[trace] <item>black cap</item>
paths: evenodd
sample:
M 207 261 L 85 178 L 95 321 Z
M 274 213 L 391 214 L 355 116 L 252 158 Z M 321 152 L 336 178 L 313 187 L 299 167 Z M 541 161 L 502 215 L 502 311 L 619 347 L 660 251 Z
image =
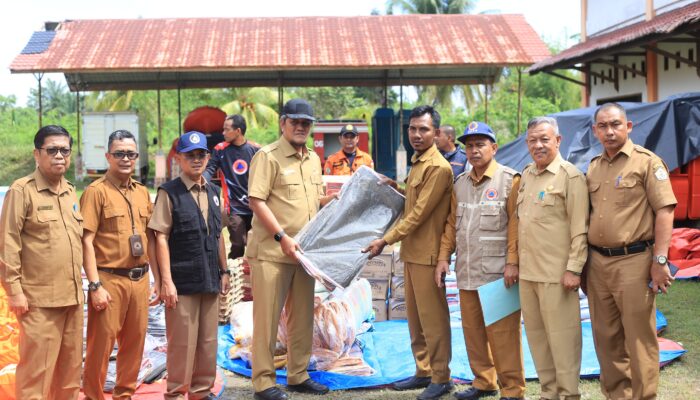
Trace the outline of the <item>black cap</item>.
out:
M 358 134 L 357 128 L 353 125 L 351 124 L 347 124 L 342 127 L 340 131 L 340 136 L 343 136 L 347 134 L 351 134 L 355 136 L 359 135 Z
M 288 118 L 297 119 L 305 119 L 315 121 L 313 109 L 307 101 L 303 99 L 297 98 L 288 101 L 284 106 L 282 110 L 282 115 Z

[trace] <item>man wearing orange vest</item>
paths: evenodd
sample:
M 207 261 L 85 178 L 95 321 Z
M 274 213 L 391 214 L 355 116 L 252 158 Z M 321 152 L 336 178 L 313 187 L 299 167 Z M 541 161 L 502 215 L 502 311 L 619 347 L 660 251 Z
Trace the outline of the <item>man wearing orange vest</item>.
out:
M 367 166 L 374 169 L 374 164 L 372 158 L 368 153 L 364 152 L 358 148 L 359 138 L 357 128 L 351 124 L 347 124 L 341 128 L 339 139 L 342 149 L 327 158 L 324 167 L 324 175 L 350 175 L 363 165 Z

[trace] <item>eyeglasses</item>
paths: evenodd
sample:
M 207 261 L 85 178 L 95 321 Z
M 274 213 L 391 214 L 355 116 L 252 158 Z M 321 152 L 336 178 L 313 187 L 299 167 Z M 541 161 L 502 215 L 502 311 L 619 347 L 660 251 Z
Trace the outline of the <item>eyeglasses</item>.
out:
M 60 152 L 63 157 L 67 157 L 70 156 L 72 149 L 70 148 L 55 148 L 51 147 L 53 148 L 40 148 L 38 149 L 43 150 L 50 156 L 55 156 Z
M 121 160 L 125 157 L 126 157 L 130 160 L 135 160 L 139 157 L 139 153 L 135 152 L 129 152 L 117 151 L 110 154 L 117 159 Z
M 182 153 L 186 159 L 191 160 L 202 160 L 206 158 L 209 154 L 210 153 L 204 152 L 189 152 L 187 153 Z

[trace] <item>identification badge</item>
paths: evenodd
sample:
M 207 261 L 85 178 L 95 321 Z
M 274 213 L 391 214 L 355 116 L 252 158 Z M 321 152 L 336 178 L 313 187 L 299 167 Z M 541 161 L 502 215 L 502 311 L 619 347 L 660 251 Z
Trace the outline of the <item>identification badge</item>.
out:
M 144 248 L 141 236 L 137 234 L 129 236 L 130 251 L 131 249 L 131 255 L 135 257 L 140 257 L 144 255 Z

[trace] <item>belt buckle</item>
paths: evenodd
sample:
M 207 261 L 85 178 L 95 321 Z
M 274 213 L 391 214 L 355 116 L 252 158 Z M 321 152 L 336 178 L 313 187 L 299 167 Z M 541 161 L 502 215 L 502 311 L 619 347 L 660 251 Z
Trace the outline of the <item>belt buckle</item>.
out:
M 128 275 L 129 279 L 133 281 L 137 281 L 141 279 L 144 275 L 143 268 L 139 268 L 139 269 L 134 268 L 129 270 Z

